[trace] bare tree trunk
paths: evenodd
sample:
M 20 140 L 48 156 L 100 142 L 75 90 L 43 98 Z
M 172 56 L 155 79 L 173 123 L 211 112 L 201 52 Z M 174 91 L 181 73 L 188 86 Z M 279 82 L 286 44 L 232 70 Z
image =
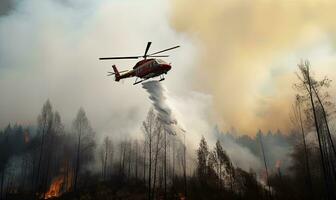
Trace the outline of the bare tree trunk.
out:
M 35 183 L 35 192 L 39 191 L 38 190 L 40 170 L 41 166 L 43 151 L 44 142 L 45 132 L 45 128 L 46 124 L 45 126 L 46 121 L 43 125 L 42 134 L 41 138 L 40 151 L 38 163 L 37 173 Z
M 65 161 L 65 172 L 64 176 L 65 184 L 66 192 L 68 190 L 69 186 L 69 181 L 68 183 L 69 177 L 69 165 L 68 161 Z
M 79 164 L 80 166 L 80 153 L 81 137 L 81 133 L 79 133 L 78 140 L 77 152 L 76 165 L 75 171 L 74 184 L 74 189 L 76 193 L 77 191 L 77 183 L 78 175 L 80 167 Z
M 327 196 L 329 196 L 329 189 L 327 181 L 326 168 L 324 161 L 325 160 L 322 148 L 321 136 L 320 133 L 321 133 L 319 127 L 317 120 L 315 105 L 313 98 L 312 89 L 312 85 L 310 77 L 309 68 L 307 65 L 307 72 L 308 84 L 309 88 L 307 89 L 309 94 L 310 100 L 312 106 L 314 119 L 316 131 L 317 133 L 319 145 L 319 149 L 321 157 L 321 159 L 323 170 L 324 181 L 327 192 Z
M 45 197 L 45 193 L 47 189 L 48 185 L 49 175 L 50 171 L 49 167 L 50 169 L 50 163 L 52 159 L 53 153 L 53 139 L 54 141 L 53 135 L 50 135 L 49 133 L 50 138 L 49 145 L 48 144 L 49 149 L 47 149 L 47 154 L 48 154 L 47 158 L 47 162 L 46 175 L 43 187 L 43 198 Z
M 131 160 L 132 150 L 132 146 L 130 141 L 128 147 L 129 148 L 128 155 L 128 178 L 132 177 L 131 176 L 131 164 L 132 158 Z
M 185 133 L 184 135 L 184 167 L 183 171 L 184 181 L 184 189 L 185 197 L 187 200 L 187 186 L 186 171 L 186 148 L 185 137 Z
M 152 143 L 151 132 L 149 135 L 149 166 L 148 181 L 148 200 L 151 200 L 151 164 L 152 166 L 151 153 L 152 149 L 151 148 Z
M 8 178 L 6 186 L 5 200 L 9 199 L 8 198 L 9 191 L 12 177 L 10 176 L 8 176 Z
M 122 159 L 123 155 L 123 144 L 121 141 L 120 145 L 120 149 L 119 162 L 119 173 L 123 172 L 122 171 L 122 161 L 123 157 Z
M 3 188 L 4 184 L 5 170 L 5 166 L 4 169 L 2 171 L 1 183 L 0 194 L 0 199 L 2 199 L 3 195 Z
M 271 200 L 271 188 L 270 186 L 268 176 L 269 178 L 268 171 L 266 160 L 264 149 L 262 141 L 261 135 L 261 133 L 259 138 L 262 152 L 264 164 L 266 173 L 266 180 L 269 191 L 269 196 Z
M 159 132 L 157 136 L 156 147 L 155 153 L 154 164 L 154 169 L 153 184 L 153 191 L 152 193 L 154 198 L 155 192 L 156 182 L 157 176 L 156 178 L 157 166 L 158 154 L 159 152 L 160 134 Z
M 146 180 L 146 141 L 144 141 L 144 149 L 143 164 L 143 181 L 145 184 Z
M 234 182 L 232 170 L 229 171 L 231 171 L 230 174 L 230 184 L 231 192 L 233 192 L 233 180 Z
M 173 139 L 172 143 L 173 141 L 172 154 L 172 179 L 174 183 L 175 175 L 175 139 Z
M 114 152 L 112 147 L 111 146 L 110 159 L 110 170 L 109 168 L 110 176 L 110 180 L 113 174 L 113 162 L 114 154 L 113 156 Z
M 327 133 L 328 137 L 331 142 L 330 141 L 333 150 L 334 156 L 336 156 L 336 152 L 332 138 L 330 132 L 329 124 L 327 120 L 327 115 L 325 111 L 324 107 L 320 98 L 314 86 L 312 86 L 313 89 L 316 97 L 317 97 L 319 103 L 322 109 L 323 117 L 325 124 L 327 128 Z
M 107 160 L 108 148 L 108 144 L 106 141 L 105 148 L 105 155 L 104 162 L 103 177 L 103 181 L 106 181 L 106 172 Z
M 136 139 L 135 150 L 135 155 L 136 153 L 135 158 L 135 178 L 137 181 L 138 177 L 138 143 Z
M 36 158 L 35 154 L 36 153 L 32 154 L 32 169 L 30 170 L 32 170 L 31 174 L 32 172 L 31 180 L 32 192 L 34 192 L 35 187 L 34 189 L 35 177 L 35 170 Z
M 126 144 L 124 141 L 123 146 L 122 161 L 122 172 L 124 175 L 125 171 L 125 160 L 126 148 Z
M 25 156 L 23 156 L 21 162 L 21 172 L 22 182 L 20 184 L 20 188 L 23 192 L 24 189 L 24 187 L 26 176 L 26 170 L 27 166 L 26 168 Z M 1 196 L 0 194 L 0 198 L 1 200 Z
M 299 119 L 301 130 L 303 143 L 304 147 L 305 157 L 305 161 L 307 173 L 308 182 L 308 186 L 311 193 L 312 197 L 314 197 L 313 191 L 312 182 L 311 176 L 309 163 L 308 156 L 307 146 L 306 143 L 304 130 L 302 120 L 301 111 L 301 107 L 299 102 L 298 105 Z M 280 173 L 280 170 L 279 171 Z
M 167 155 L 166 157 L 167 153 L 166 154 L 167 150 L 166 148 L 167 148 L 166 134 L 167 134 L 164 128 L 164 144 L 165 142 L 164 147 L 164 199 L 166 200 L 167 198 L 167 182 L 166 178 L 167 174 L 166 170 L 167 162 L 166 164 L 167 159 Z
M 221 169 L 222 165 L 222 164 L 223 163 L 219 162 L 219 187 L 221 191 L 222 187 L 222 181 L 221 177 L 222 173 L 222 167 Z

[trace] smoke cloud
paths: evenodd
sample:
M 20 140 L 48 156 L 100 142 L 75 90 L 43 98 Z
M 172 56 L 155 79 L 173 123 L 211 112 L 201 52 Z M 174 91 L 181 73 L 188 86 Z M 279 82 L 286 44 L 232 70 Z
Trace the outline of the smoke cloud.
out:
M 130 134 L 139 136 L 141 123 L 151 105 L 144 90 L 140 87 L 131 85 L 133 80 L 117 83 L 105 76 L 111 65 L 115 63 L 120 70 L 128 69 L 135 65 L 135 61 L 99 62 L 98 57 L 136 55 L 143 53 L 147 41 L 153 41 L 151 52 L 178 44 L 182 47 L 172 52 L 166 62 L 172 62 L 173 67 L 164 83 L 168 90 L 158 83 L 150 82 L 143 85 L 149 94 L 152 101 L 161 118 L 168 124 L 176 124 L 186 130 L 186 140 L 189 153 L 193 155 L 203 134 L 212 148 L 216 140 L 211 130 L 219 122 L 222 128 L 234 126 L 243 131 L 255 132 L 259 128 L 286 128 L 286 110 L 291 89 L 293 69 L 300 58 L 306 55 L 316 55 L 311 63 L 322 63 L 317 55 L 328 55 L 327 66 L 334 64 L 334 51 L 330 42 L 334 31 L 331 15 L 333 5 L 313 6 L 312 2 L 298 7 L 299 3 L 294 3 L 293 7 L 277 2 L 270 4 L 260 0 L 254 2 L 242 1 L 221 1 L 211 0 L 206 2 L 189 0 L 181 1 L 152 0 L 134 1 L 47 0 L 15 1 L 6 0 L 1 3 L 0 20 L 0 128 L 14 122 L 26 125 L 36 124 L 36 119 L 44 102 L 49 99 L 67 125 L 71 124 L 80 106 L 84 107 L 94 129 L 100 135 L 113 135 L 113 139 L 117 138 L 125 139 Z M 236 163 L 246 168 L 259 165 L 246 149 L 230 142 L 223 146 Z M 318 46 L 318 54 L 314 51 L 303 51 Z M 290 47 L 295 50 L 287 52 Z M 317 12 L 308 12 L 313 9 Z
M 159 119 L 167 125 L 176 124 L 178 123 L 173 115 L 172 111 L 165 101 L 166 100 L 165 91 L 164 87 L 157 81 L 148 81 L 144 83 L 142 83 L 143 88 L 148 92 L 150 96 L 149 97 L 152 102 L 154 107 L 158 114 Z
M 62 120 L 69 128 L 80 106 L 84 108 L 92 125 L 98 133 L 109 135 L 113 133 L 114 137 L 126 138 L 128 134 L 139 135 L 141 123 L 145 117 L 150 105 L 145 93 L 141 87 L 132 85 L 132 80 L 117 83 L 110 77 L 106 77 L 106 71 L 110 71 L 111 64 L 116 64 L 119 70 L 131 69 L 137 60 L 107 61 L 99 61 L 98 57 L 111 56 L 122 56 L 142 54 L 148 41 L 154 42 L 149 52 L 153 52 L 177 44 L 184 44 L 177 55 L 171 52 L 171 58 L 166 58 L 167 62 L 172 62 L 172 66 L 184 66 L 183 68 L 175 67 L 165 81 L 173 91 L 180 82 L 187 84 L 183 77 L 177 76 L 178 73 L 184 74 L 192 67 L 185 58 L 190 56 L 194 50 L 193 46 L 187 38 L 178 34 L 169 27 L 167 15 L 168 8 L 166 1 L 145 0 L 140 2 L 126 1 L 107 1 L 47 0 L 42 2 L 37 0 L 27 1 L 8 1 L 0 3 L 10 5 L 0 17 L 0 91 L 1 95 L 0 108 L 0 127 L 4 127 L 9 123 L 18 123 L 26 125 L 36 125 L 36 119 L 44 102 L 49 98 L 54 108 L 62 115 Z M 139 10 L 141 10 L 141 17 L 139 17 Z
M 158 81 L 148 81 L 142 84 L 143 88 L 148 92 L 149 98 L 152 102 L 153 107 L 157 111 L 158 117 L 165 125 L 166 130 L 171 134 L 176 135 L 182 143 L 184 133 L 188 144 L 189 158 L 191 162 L 196 159 L 193 153 L 197 150 L 199 141 L 202 136 L 205 136 L 209 144 L 209 148 L 212 149 L 215 145 L 216 141 L 219 140 L 235 165 L 247 171 L 251 169 L 258 170 L 262 169 L 260 161 L 256 156 L 252 154 L 248 148 L 242 146 L 232 139 L 210 126 L 209 115 L 210 102 L 205 95 L 193 93 L 189 95 L 192 97 L 181 100 L 173 96 L 169 96 L 167 89 Z M 181 128 L 180 122 L 184 122 L 187 126 L 186 130 Z M 201 126 L 206 122 L 206 125 Z
M 173 0 L 171 14 L 171 24 L 178 31 L 186 34 L 193 38 L 199 45 L 199 54 L 194 63 L 198 68 L 195 73 L 194 86 L 213 95 L 213 109 L 217 120 L 223 128 L 229 129 L 232 125 L 240 132 L 246 132 L 250 134 L 255 134 L 258 128 L 275 131 L 278 127 L 283 131 L 288 130 L 289 124 L 288 117 L 290 105 L 293 99 L 293 92 L 292 85 L 295 79 L 296 64 L 302 59 L 310 59 L 313 68 L 335 78 L 335 70 L 331 69 L 335 62 L 335 52 L 336 26 L 334 22 L 335 16 L 334 10 L 336 3 L 332 1 L 324 1 L 302 0 L 294 1 L 288 0 L 276 1 L 258 0 L 254 1 L 244 0 L 229 0 L 225 1 L 217 0 L 204 1 L 190 0 Z
M 149 93 L 149 99 L 151 100 L 154 107 L 157 112 L 159 120 L 164 123 L 165 127 L 165 130 L 170 134 L 175 135 L 178 133 L 176 132 L 185 131 L 180 127 L 179 127 L 178 123 L 174 116 L 172 112 L 172 110 L 169 106 L 166 101 L 165 88 L 161 85 L 159 81 L 148 81 L 144 83 L 142 83 L 143 88 Z
M 234 165 L 235 166 L 243 169 L 247 171 L 251 169 L 258 172 L 262 169 L 262 164 L 261 160 L 248 149 L 248 148 L 241 145 L 236 142 L 233 138 L 223 134 L 224 133 L 216 133 L 217 131 L 218 130 L 214 130 L 214 134 L 221 134 L 221 137 L 220 141 L 223 146 L 223 147 L 228 154 L 232 161 Z

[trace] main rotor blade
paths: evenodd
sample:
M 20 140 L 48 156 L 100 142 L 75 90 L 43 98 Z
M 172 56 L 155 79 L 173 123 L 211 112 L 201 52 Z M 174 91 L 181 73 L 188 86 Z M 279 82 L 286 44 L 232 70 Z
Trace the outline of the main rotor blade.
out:
M 169 55 L 155 55 L 151 56 L 151 55 L 146 56 L 149 57 L 169 57 Z
M 105 57 L 99 58 L 99 60 L 103 60 L 114 59 L 137 59 L 143 57 L 141 56 L 130 56 L 128 57 Z
M 177 48 L 181 47 L 179 46 L 180 45 L 176 46 L 163 50 L 150 54 L 148 55 L 150 56 L 154 55 L 167 51 Z
M 148 42 L 147 45 L 143 58 L 144 57 L 148 56 L 147 55 L 147 53 L 151 45 L 151 42 Z

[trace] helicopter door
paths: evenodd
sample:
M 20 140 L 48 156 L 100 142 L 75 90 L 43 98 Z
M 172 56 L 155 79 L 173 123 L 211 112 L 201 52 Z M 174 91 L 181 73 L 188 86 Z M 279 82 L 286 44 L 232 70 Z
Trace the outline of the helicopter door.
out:
M 154 68 L 158 66 L 158 64 L 154 59 L 154 61 L 150 63 L 150 67 L 153 67 Z
M 136 76 L 139 76 L 140 72 L 140 67 L 139 67 L 135 69 L 135 72 Z

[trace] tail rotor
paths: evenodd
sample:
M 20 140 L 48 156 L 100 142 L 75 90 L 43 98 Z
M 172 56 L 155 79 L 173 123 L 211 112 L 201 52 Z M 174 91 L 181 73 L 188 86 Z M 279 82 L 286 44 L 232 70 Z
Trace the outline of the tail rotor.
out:
M 113 72 L 109 71 L 107 75 L 108 76 L 116 75 L 115 76 L 115 81 L 119 81 L 120 79 L 120 73 L 126 72 L 129 70 L 118 71 L 118 70 L 115 65 L 112 65 Z

